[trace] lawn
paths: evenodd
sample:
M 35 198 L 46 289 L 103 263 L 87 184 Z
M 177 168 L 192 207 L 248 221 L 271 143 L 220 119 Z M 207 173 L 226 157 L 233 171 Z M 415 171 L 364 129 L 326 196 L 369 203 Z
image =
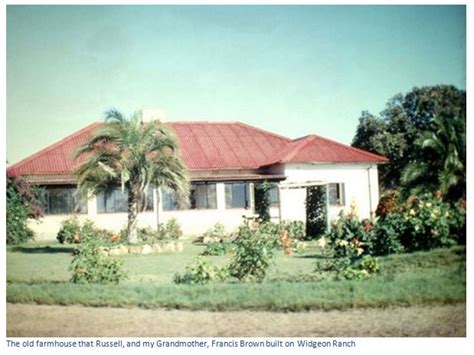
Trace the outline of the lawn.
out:
M 67 269 L 71 258 L 72 247 L 58 244 L 31 244 L 7 248 L 7 301 L 13 303 L 24 303 L 99 306 L 157 308 L 201 310 L 272 310 L 285 311 L 345 309 L 352 308 L 442 304 L 466 302 L 465 248 L 459 247 L 408 254 L 396 255 L 380 258 L 381 268 L 380 274 L 370 279 L 361 281 L 301 281 L 313 272 L 318 249 L 311 245 L 302 253 L 284 256 L 282 251 L 278 251 L 266 281 L 259 284 L 220 283 L 200 286 L 176 285 L 172 282 L 175 272 L 181 273 L 205 247 L 185 241 L 184 251 L 178 254 L 128 255 L 123 257 L 125 269 L 130 277 L 118 285 L 81 285 L 69 283 L 70 274 Z M 227 255 L 207 257 L 216 264 L 223 265 L 228 261 Z

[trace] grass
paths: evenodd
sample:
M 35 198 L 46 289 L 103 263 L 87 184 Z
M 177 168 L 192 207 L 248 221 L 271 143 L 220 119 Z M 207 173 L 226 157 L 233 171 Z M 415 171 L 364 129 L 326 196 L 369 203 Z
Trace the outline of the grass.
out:
M 238 310 L 243 309 L 281 311 L 321 310 L 410 305 L 440 304 L 466 302 L 465 249 L 461 247 L 408 254 L 396 255 L 380 258 L 381 272 L 378 276 L 362 281 L 276 282 L 264 282 L 260 284 L 244 284 L 232 283 L 198 286 L 176 285 L 171 282 L 175 272 L 182 272 L 205 247 L 186 242 L 183 254 L 131 255 L 124 257 L 124 265 L 130 279 L 118 285 L 81 285 L 68 283 L 70 275 L 67 270 L 71 257 L 67 247 L 58 245 L 29 245 L 22 248 L 7 248 L 7 302 L 24 303 L 97 306 L 159 308 L 199 310 Z M 286 257 L 281 251 L 277 253 L 275 264 L 269 271 L 269 279 L 288 277 L 312 273 L 318 254 L 309 248 L 306 253 Z M 213 256 L 208 258 L 218 265 L 225 265 L 229 256 Z

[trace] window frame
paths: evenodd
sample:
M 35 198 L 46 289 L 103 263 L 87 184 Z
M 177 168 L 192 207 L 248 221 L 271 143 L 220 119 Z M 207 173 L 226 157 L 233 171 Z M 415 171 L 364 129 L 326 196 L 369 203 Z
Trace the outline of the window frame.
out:
M 172 189 L 166 188 L 161 188 L 161 200 L 162 210 L 165 212 L 188 211 L 203 210 L 217 210 L 217 182 L 191 182 L 190 191 L 190 206 L 187 208 L 179 208 L 176 199 L 175 193 Z M 197 207 L 202 205 L 196 199 L 195 191 L 197 190 L 197 186 L 206 186 L 206 204 L 205 202 L 206 207 Z M 213 194 L 208 192 L 213 189 L 214 200 L 212 201 L 210 197 Z M 172 207 L 173 208 L 168 208 L 168 204 Z
M 107 192 L 103 192 L 96 195 L 96 208 L 97 214 L 128 213 L 128 193 L 126 190 L 122 192 L 120 187 L 115 187 Z M 154 207 L 153 188 L 151 185 L 145 193 L 144 199 L 145 201 L 145 208 L 138 213 L 147 212 L 154 212 Z M 118 193 L 123 194 L 127 202 L 125 210 L 117 210 L 116 205 L 116 194 Z M 107 197 L 112 195 L 114 200 L 114 206 L 113 210 L 108 210 L 107 205 Z M 103 200 L 104 211 L 102 208 L 99 208 L 100 199 L 104 199 Z
M 73 185 L 44 185 L 40 187 L 43 191 L 41 199 L 41 203 L 44 214 L 48 216 L 61 215 L 71 215 L 75 214 L 80 215 L 88 215 L 88 205 L 87 200 L 81 193 L 77 186 Z M 67 211 L 51 212 L 51 190 L 63 190 L 67 191 L 66 200 L 66 204 L 72 206 L 72 209 Z
M 225 182 L 224 184 L 225 202 L 225 208 L 226 210 L 231 209 L 245 209 L 247 210 L 251 208 L 250 184 L 250 182 L 248 181 L 236 181 L 234 182 Z M 244 206 L 237 206 L 229 205 L 228 202 L 228 191 L 227 187 L 231 185 L 232 193 L 231 197 L 233 197 L 234 192 L 233 187 L 235 185 L 243 185 L 244 187 Z
M 341 207 L 346 206 L 345 185 L 346 184 L 342 182 L 339 182 L 335 183 L 329 183 L 328 186 L 328 205 L 332 207 Z M 336 202 L 332 201 L 330 191 L 330 189 L 335 187 L 336 191 Z

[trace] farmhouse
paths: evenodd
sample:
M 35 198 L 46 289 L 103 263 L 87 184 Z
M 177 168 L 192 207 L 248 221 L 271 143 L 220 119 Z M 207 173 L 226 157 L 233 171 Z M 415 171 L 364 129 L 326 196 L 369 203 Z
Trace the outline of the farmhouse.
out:
M 145 210 L 139 214 L 139 227 L 149 226 L 154 227 L 176 217 L 186 234 L 200 234 L 218 222 L 232 230 L 242 222 L 242 218 L 252 217 L 255 213 L 255 186 L 265 181 L 274 183 L 270 195 L 271 205 L 270 212 L 272 220 L 306 220 L 305 202 L 308 188 L 319 185 L 325 185 L 328 191 L 327 198 L 328 221 L 336 217 L 340 210 L 348 210 L 352 203 L 356 203 L 361 217 L 368 217 L 376 208 L 379 196 L 378 179 L 378 165 L 386 162 L 385 158 L 315 135 L 310 135 L 293 140 L 240 122 L 167 122 L 180 143 L 180 153 L 188 170 L 191 181 L 190 207 L 185 210 L 178 208 L 172 191 L 161 189 L 150 189 L 147 194 Z M 76 151 L 102 123 L 93 123 L 8 168 L 9 173 L 23 176 L 33 183 L 44 187 L 45 194 L 44 203 L 45 216 L 38 221 L 30 221 L 30 226 L 34 231 L 38 240 L 54 239 L 62 221 L 74 213 L 81 219 L 92 219 L 99 227 L 114 230 L 125 228 L 127 219 L 127 196 L 120 188 L 85 200 L 78 191 L 73 170 L 83 161 L 74 159 Z

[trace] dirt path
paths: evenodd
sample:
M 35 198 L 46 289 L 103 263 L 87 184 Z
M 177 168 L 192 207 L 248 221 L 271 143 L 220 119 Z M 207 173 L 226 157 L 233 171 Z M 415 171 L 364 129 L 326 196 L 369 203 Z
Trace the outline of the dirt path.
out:
M 260 312 L 243 311 L 235 312 L 222 312 L 163 310 L 155 310 L 108 308 L 93 308 L 77 306 L 49 306 L 14 304 L 7 304 L 7 336 L 54 337 L 68 336 L 95 337 L 115 336 L 120 337 L 131 337 L 135 336 L 152 337 L 190 336 L 195 337 L 246 336 L 261 337 L 302 337 L 399 336 L 466 336 L 466 319 L 465 304 L 415 307 L 337 311 L 317 311 L 294 313 Z

